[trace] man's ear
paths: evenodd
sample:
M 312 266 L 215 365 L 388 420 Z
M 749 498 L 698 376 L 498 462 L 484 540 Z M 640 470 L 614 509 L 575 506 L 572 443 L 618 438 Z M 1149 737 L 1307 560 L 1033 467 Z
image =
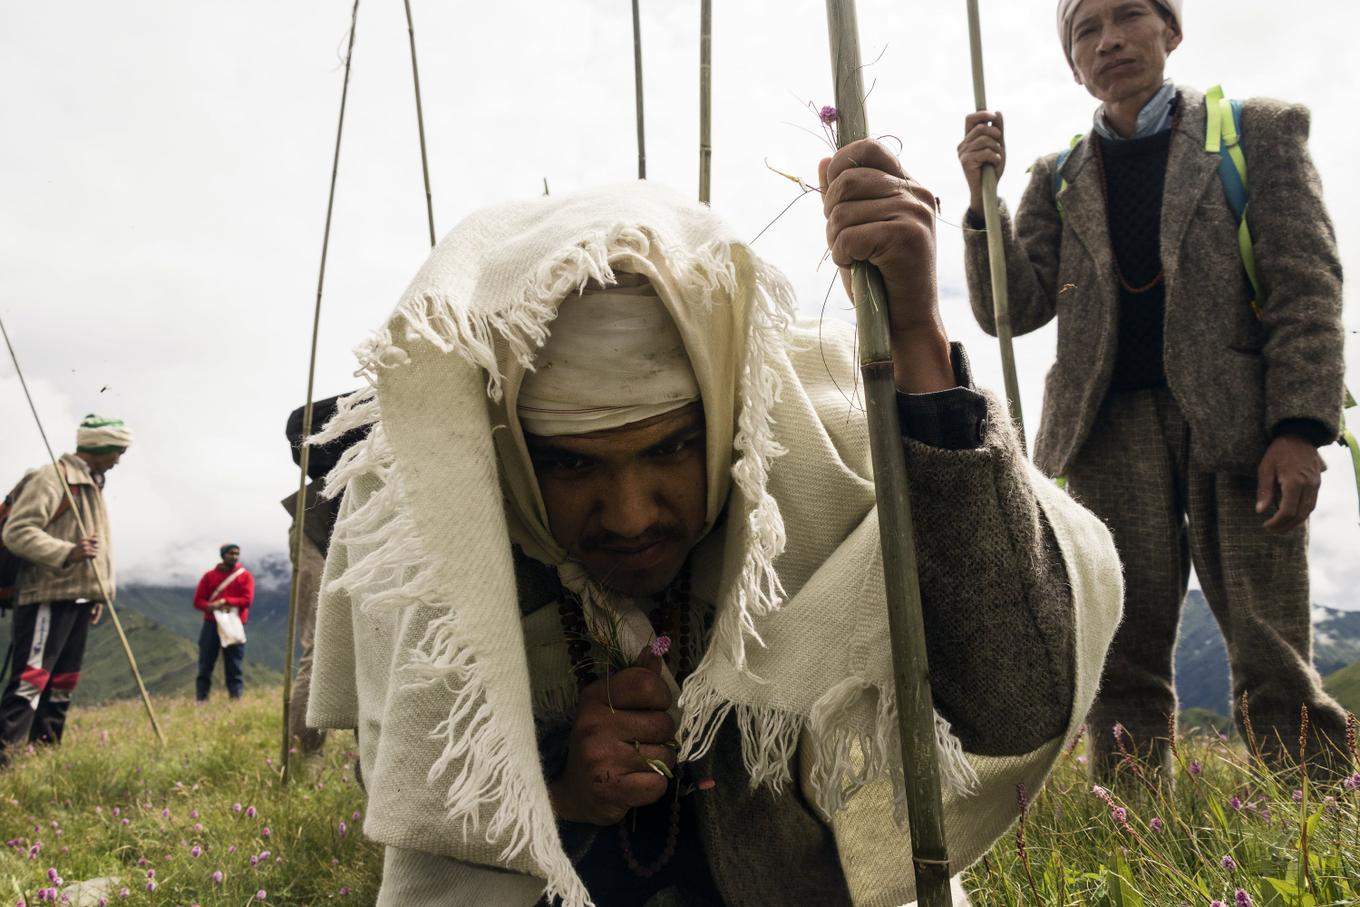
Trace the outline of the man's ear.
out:
M 1167 51 L 1168 55 L 1177 48 L 1179 47 L 1183 39 L 1183 35 L 1179 28 L 1172 26 L 1168 22 L 1168 27 L 1171 31 L 1171 34 L 1167 41 Z

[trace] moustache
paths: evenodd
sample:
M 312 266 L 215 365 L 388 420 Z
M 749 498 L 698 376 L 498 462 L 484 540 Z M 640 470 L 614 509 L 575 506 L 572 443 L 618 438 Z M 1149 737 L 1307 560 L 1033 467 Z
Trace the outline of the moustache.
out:
M 634 551 L 643 549 L 658 543 L 683 540 L 685 531 L 677 524 L 656 524 L 636 536 L 626 537 L 608 532 L 600 532 L 587 536 L 583 547 L 593 550 L 615 550 Z

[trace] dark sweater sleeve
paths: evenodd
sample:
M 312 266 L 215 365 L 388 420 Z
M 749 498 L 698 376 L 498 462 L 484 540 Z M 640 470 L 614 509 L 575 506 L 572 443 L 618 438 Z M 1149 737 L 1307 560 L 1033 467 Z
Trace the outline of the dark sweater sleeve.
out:
M 901 430 L 904 438 L 934 447 L 952 450 L 973 449 L 981 445 L 986 422 L 987 400 L 974 388 L 970 363 L 962 344 L 954 341 L 951 346 L 951 362 L 957 387 L 938 392 L 922 394 L 897 393 L 897 400 Z
M 1075 675 L 1073 603 L 1066 570 L 1053 533 L 1039 506 L 1019 444 L 1003 404 L 987 394 L 987 414 L 980 446 L 966 450 L 945 450 L 904 439 L 916 533 L 929 666 L 935 705 L 970 753 L 998 756 L 1025 753 L 1063 733 L 1073 702 Z

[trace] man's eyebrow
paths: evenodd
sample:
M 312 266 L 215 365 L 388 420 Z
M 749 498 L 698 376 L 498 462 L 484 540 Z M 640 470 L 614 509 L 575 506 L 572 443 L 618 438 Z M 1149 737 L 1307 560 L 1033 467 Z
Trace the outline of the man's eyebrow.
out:
M 706 424 L 702 417 L 696 417 L 689 424 L 679 427 L 647 448 L 650 452 L 661 449 L 681 441 L 690 440 L 705 432 Z
M 560 458 L 589 459 L 591 457 L 554 444 L 551 439 L 536 439 L 526 436 L 526 445 L 531 458 L 537 459 Z

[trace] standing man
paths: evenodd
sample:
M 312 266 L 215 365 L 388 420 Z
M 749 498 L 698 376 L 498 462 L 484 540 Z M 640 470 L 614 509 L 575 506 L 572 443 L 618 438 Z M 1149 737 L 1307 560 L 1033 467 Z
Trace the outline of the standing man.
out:
M 254 580 L 252 575 L 240 562 L 240 547 L 235 544 L 225 544 L 220 549 L 221 562 L 203 575 L 198 584 L 194 598 L 194 607 L 204 613 L 204 621 L 199 640 L 199 666 L 196 681 L 196 699 L 201 702 L 208 698 L 218 651 L 222 650 L 226 688 L 231 699 L 239 699 L 244 690 L 243 665 L 245 642 L 223 645 L 219 635 L 216 612 L 236 612 L 243 626 L 247 623 L 249 610 L 254 598 Z
M 1242 727 L 1245 702 L 1266 757 L 1278 767 L 1297 751 L 1301 706 L 1309 708 L 1310 754 L 1323 762 L 1344 742 L 1344 714 L 1325 692 L 1312 665 L 1306 530 L 1324 467 L 1316 448 L 1337 439 L 1342 405 L 1341 268 L 1317 173 L 1308 154 L 1309 113 L 1300 106 L 1262 99 L 1247 100 L 1241 113 L 1241 143 L 1247 163 L 1248 218 L 1261 296 L 1254 297 L 1238 247 L 1238 223 L 1225 200 L 1217 153 L 1205 152 L 1208 110 L 1203 94 L 1163 79 L 1167 56 L 1182 43 L 1182 0 L 1060 0 L 1056 14 L 1060 41 L 1075 78 L 1100 102 L 1092 129 L 1061 163 L 1051 154 L 1036 162 L 1014 223 L 1003 213 L 1011 313 L 1017 335 L 1058 319 L 1057 361 L 1049 372 L 1034 462 L 1051 476 L 1067 476 L 1070 492 L 1109 524 L 1126 568 L 1126 609 L 1091 717 L 1098 776 L 1110 776 L 1118 760 L 1114 726 L 1119 723 L 1157 767 L 1167 766 L 1167 723 L 1177 711 L 1171 661 L 1191 563 L 1226 639 L 1232 673 L 1235 717 Z M 971 192 L 966 262 L 972 306 L 983 329 L 995 332 L 981 204 L 981 167 L 1006 165 L 1001 114 L 969 114 L 959 155 Z
M 111 597 L 115 592 L 109 520 L 102 494 L 106 473 L 117 465 L 133 438 L 123 421 L 90 415 L 78 427 L 76 452 L 30 472 L 17 488 L 11 513 L 3 527 L 4 546 L 26 562 L 19 571 L 9 681 L 0 700 L 0 768 L 8 762 L 7 749 L 29 743 L 60 743 L 72 694 L 78 683 L 89 627 L 99 621 L 105 603 L 99 580 L 101 576 Z M 66 496 L 68 485 L 78 512 L 73 512 Z M 82 537 L 78 527 L 82 523 L 88 535 Z

